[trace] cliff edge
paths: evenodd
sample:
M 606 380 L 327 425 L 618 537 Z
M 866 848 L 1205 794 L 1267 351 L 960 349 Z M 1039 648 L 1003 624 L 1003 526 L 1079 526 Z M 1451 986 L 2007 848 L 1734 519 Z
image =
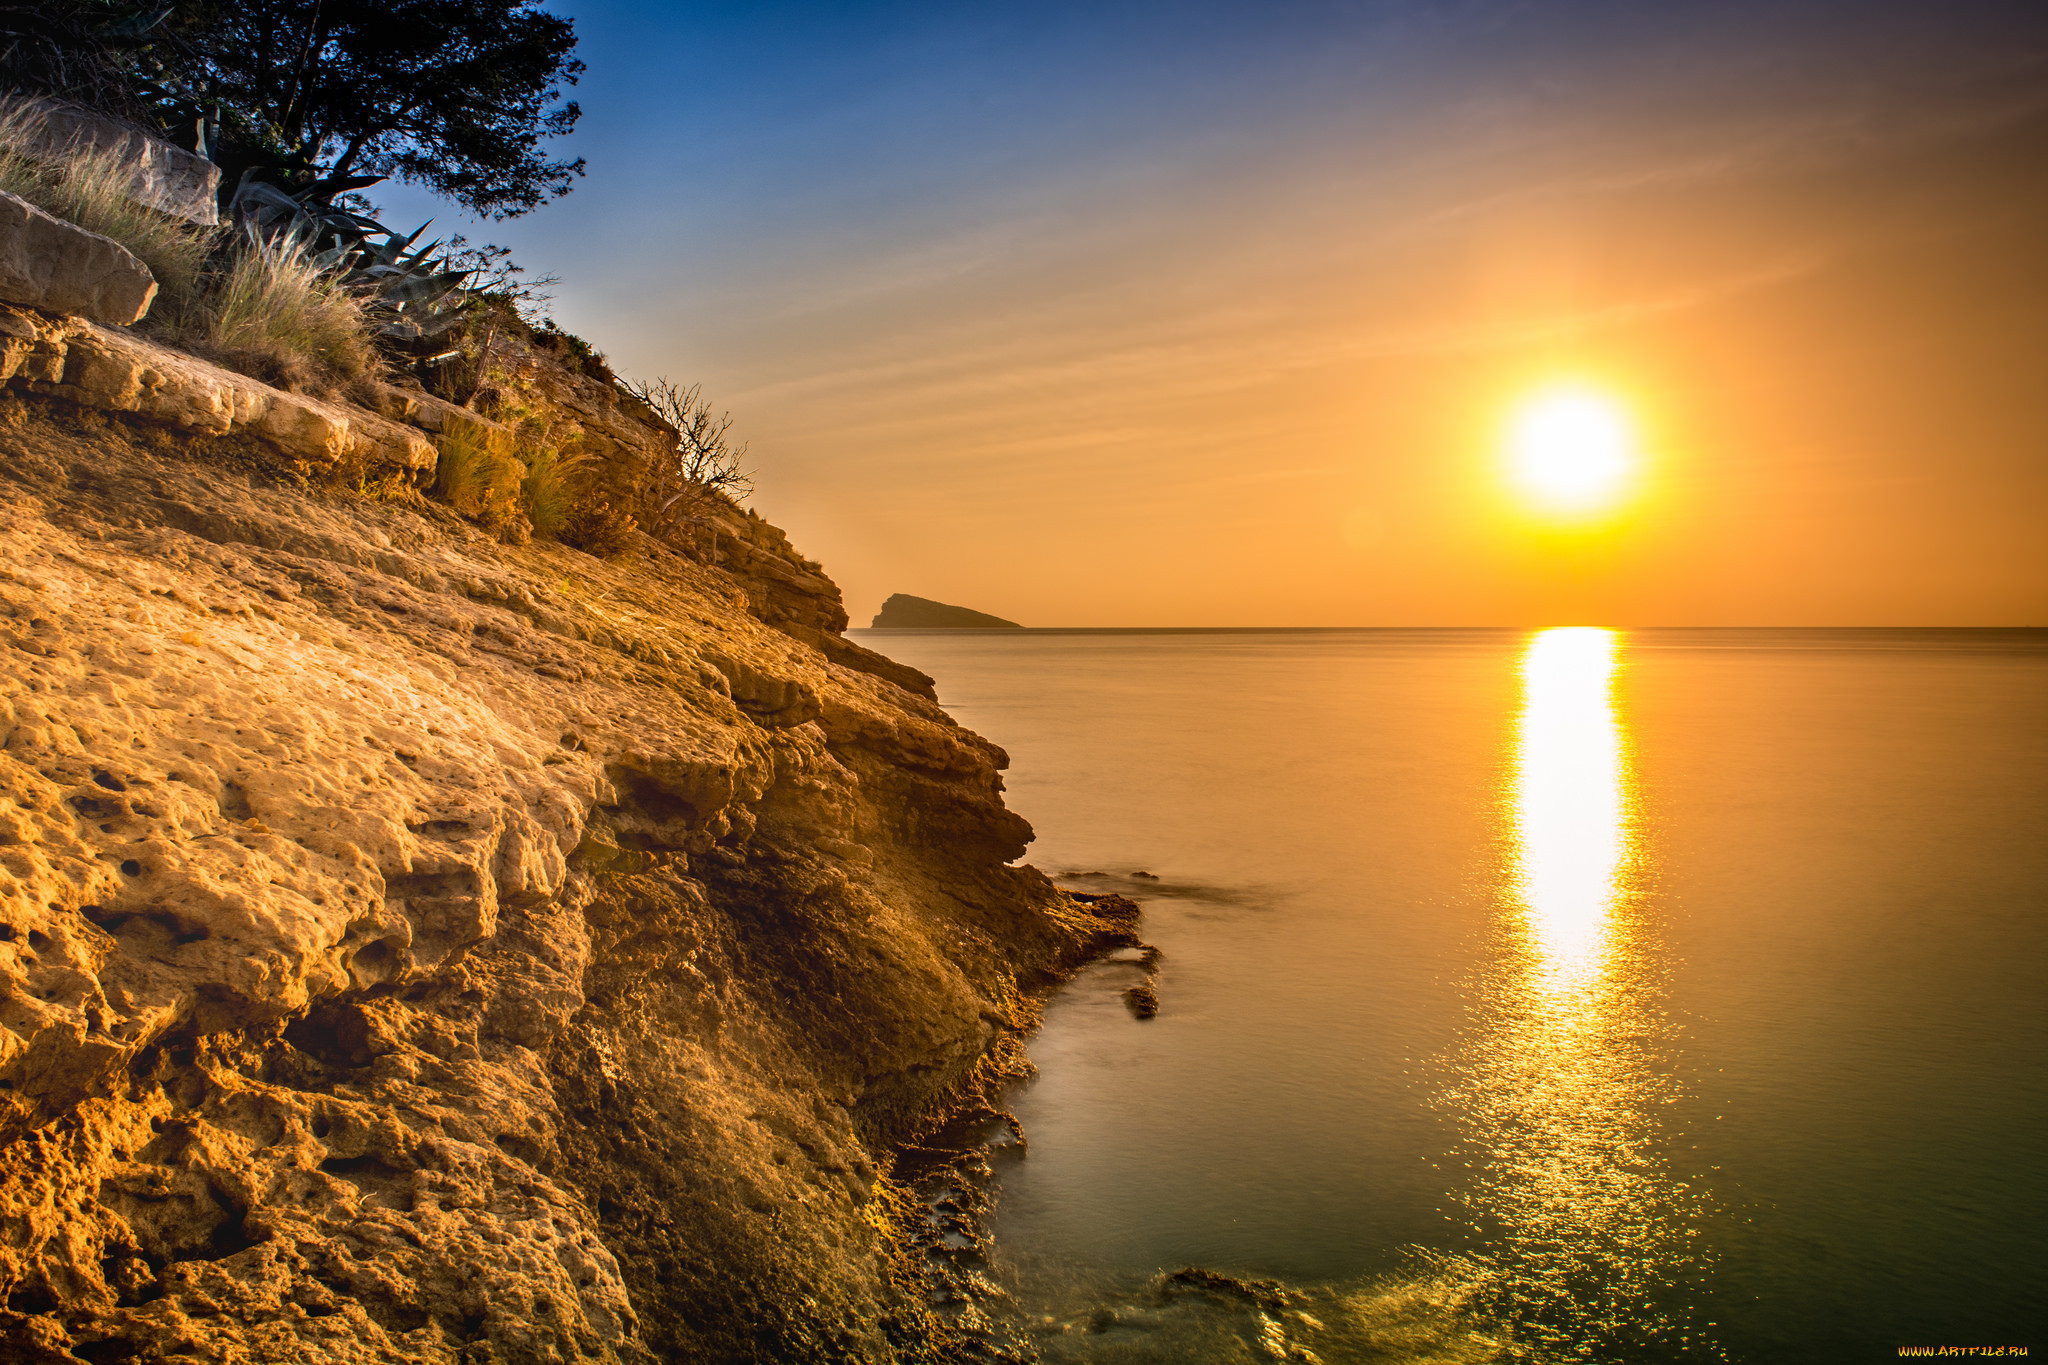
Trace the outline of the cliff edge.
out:
M 1018 859 L 1031 833 L 1001 802 L 1002 751 L 948 719 L 923 676 L 841 640 L 838 590 L 767 524 L 733 509 L 704 557 L 643 536 L 623 563 L 547 543 L 508 544 L 415 497 L 388 498 L 371 479 L 280 460 L 276 444 L 95 401 L 82 370 L 32 335 L 27 385 L 0 395 L 0 1310 L 0 1358 L 23 1361 L 870 1361 L 952 1358 L 962 1342 L 930 1309 L 921 1208 L 890 1175 L 896 1149 L 1018 1068 L 1037 993 L 1130 929 L 1118 906 L 1076 903 Z M 412 411 L 355 414 L 336 451 L 374 435 L 401 472 L 430 457 L 395 421 Z

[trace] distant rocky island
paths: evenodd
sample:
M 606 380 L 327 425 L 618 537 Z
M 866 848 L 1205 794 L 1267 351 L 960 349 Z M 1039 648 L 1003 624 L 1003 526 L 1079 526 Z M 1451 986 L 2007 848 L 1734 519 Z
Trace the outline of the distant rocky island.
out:
M 1023 628 L 1018 623 L 977 611 L 901 593 L 889 597 L 871 623 L 871 629 L 896 629 Z

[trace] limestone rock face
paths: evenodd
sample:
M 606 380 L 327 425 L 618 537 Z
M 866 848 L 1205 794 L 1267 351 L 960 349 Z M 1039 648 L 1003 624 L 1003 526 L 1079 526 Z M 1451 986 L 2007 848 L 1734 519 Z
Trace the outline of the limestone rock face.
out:
M 309 472 L 325 472 L 344 462 L 421 473 L 431 472 L 438 456 L 433 443 L 418 431 L 355 409 L 280 390 L 249 377 L 126 334 L 104 330 L 76 317 L 51 318 L 31 310 L 0 305 L 0 385 L 104 412 L 130 414 L 181 434 L 207 437 L 248 436 Z
M 1031 833 L 1000 801 L 1003 755 L 916 692 L 765 622 L 743 579 L 650 544 L 639 563 L 619 566 L 541 542 L 516 548 L 404 507 L 251 479 L 218 462 L 241 399 L 200 402 L 190 376 L 146 385 L 130 371 L 131 412 L 197 413 L 145 430 L 17 394 L 0 400 L 0 1360 L 257 1362 L 880 1361 L 942 1357 L 948 1329 L 928 1312 L 890 1154 L 1033 1023 L 1033 993 L 1074 965 L 1113 928 L 1015 860 Z M 105 334 L 77 329 L 5 353 L 34 396 L 80 387 L 73 366 L 129 363 Z M 838 592 L 805 606 L 782 584 L 790 615 L 827 619 Z
M 0 190 L 0 300 L 117 325 L 133 324 L 146 314 L 158 286 L 146 265 L 120 244 L 54 216 L 16 196 Z

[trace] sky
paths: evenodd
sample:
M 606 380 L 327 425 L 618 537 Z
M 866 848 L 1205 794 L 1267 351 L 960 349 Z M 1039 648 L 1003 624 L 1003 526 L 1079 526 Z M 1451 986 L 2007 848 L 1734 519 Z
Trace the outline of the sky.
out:
M 508 246 L 531 273 L 560 275 L 553 314 L 630 377 L 700 382 L 750 444 L 758 509 L 840 582 L 856 625 L 896 591 L 952 602 L 1036 626 L 1709 625 L 2048 625 L 2048 5 L 1874 0 L 1079 4 L 545 4 L 577 23 L 584 120 L 560 146 L 590 167 L 572 195 L 517 221 L 475 225 L 407 189 L 378 192 L 388 218 L 423 217 Z M 1509 475 L 1512 422 L 1524 403 L 1563 384 L 1602 396 L 1627 420 L 1633 471 L 1608 506 L 1564 520 L 1532 504 Z

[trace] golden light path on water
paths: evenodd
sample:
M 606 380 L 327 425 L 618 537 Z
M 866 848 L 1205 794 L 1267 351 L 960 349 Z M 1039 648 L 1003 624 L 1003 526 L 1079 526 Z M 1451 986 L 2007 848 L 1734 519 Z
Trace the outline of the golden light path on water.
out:
M 1468 1128 L 1473 1183 L 1463 1197 L 1496 1271 L 1492 1305 L 1525 1344 L 1555 1358 L 1712 1358 L 1685 1311 L 1686 1284 L 1695 1279 L 1695 1202 L 1661 1157 L 1657 1115 L 1678 1093 L 1669 1062 L 1674 1040 L 1663 1006 L 1663 962 L 1653 937 L 1638 920 L 1643 851 L 1628 736 L 1615 692 L 1625 642 L 1616 631 L 1562 627 L 1533 634 L 1520 658 L 1521 701 L 1512 743 L 1498 899 L 1499 951 L 1477 994 L 1479 1027 L 1453 1098 Z
M 1552 992 L 1584 992 L 1598 980 L 1627 843 L 1622 740 L 1611 699 L 1616 643 L 1613 632 L 1588 627 L 1542 631 L 1531 640 L 1521 663 L 1524 703 L 1519 722 L 1514 783 L 1517 893 L 1525 914 L 1540 985 Z

